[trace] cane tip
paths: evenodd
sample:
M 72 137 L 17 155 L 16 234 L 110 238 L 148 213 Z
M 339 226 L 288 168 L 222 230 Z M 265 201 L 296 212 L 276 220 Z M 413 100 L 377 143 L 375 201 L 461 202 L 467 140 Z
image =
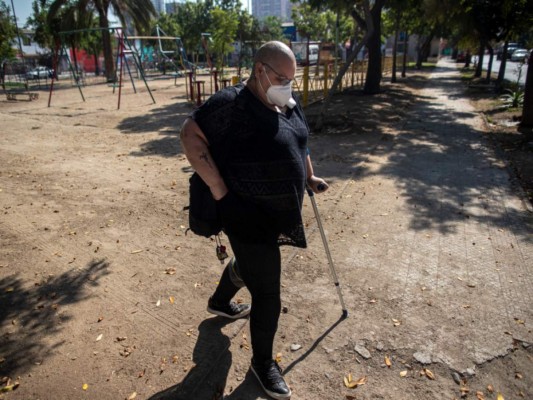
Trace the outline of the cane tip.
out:
M 343 310 L 342 315 L 342 319 L 346 319 L 348 316 L 348 312 L 347 310 Z

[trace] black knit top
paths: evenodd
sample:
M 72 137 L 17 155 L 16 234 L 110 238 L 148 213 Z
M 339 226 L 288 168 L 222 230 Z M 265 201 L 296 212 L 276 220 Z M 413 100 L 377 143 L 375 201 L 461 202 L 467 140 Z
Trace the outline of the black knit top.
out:
M 260 218 L 268 218 L 270 227 L 277 237 L 277 244 L 307 247 L 301 215 L 301 211 L 306 181 L 306 170 L 307 142 L 309 130 L 302 108 L 298 105 L 284 114 L 270 109 L 254 96 L 246 86 L 240 84 L 220 90 L 191 115 L 205 135 L 209 143 L 209 149 L 229 190 L 244 200 L 255 205 Z M 252 218 L 249 222 L 251 230 L 257 229 Z

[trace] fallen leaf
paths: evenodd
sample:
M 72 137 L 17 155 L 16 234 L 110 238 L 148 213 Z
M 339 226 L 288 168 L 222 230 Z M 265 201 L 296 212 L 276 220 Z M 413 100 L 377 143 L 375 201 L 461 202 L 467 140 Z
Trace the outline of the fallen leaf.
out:
M 179 358 L 179 356 L 178 355 L 174 355 L 172 358 L 172 363 L 175 364 L 178 362 Z
M 517 318 L 514 318 L 515 322 L 518 324 L 523 324 L 521 325 L 525 324 L 525 321 Z
M 350 383 L 352 382 L 352 378 L 350 373 L 348 376 L 346 376 L 343 378 L 344 384 L 346 387 L 350 388 Z
M 387 356 L 385 356 L 385 364 L 388 365 L 386 366 L 390 368 L 392 364 L 391 365 L 391 361 L 389 357 Z
M 82 389 L 85 391 L 88 390 L 88 386 L 89 387 L 87 383 L 86 383 L 82 385 Z
M 500 393 L 498 393 L 497 398 L 497 400 L 505 400 L 503 395 Z
M 484 393 L 480 391 L 477 391 L 476 394 L 477 400 L 485 400 Z
M 408 373 L 408 371 L 406 370 L 402 371 L 400 373 L 401 378 L 402 377 L 406 377 Z
M 435 376 L 432 371 L 428 369 L 424 369 L 424 372 L 427 377 L 432 380 L 436 379 L 435 378 Z
M 17 380 L 15 383 L 11 384 L 10 385 L 10 380 L 8 380 L 8 384 L 0 389 L 0 393 L 8 392 L 16 390 L 19 386 L 20 384 Z
M 165 271 L 166 274 L 170 275 L 174 275 L 176 272 L 176 268 L 170 267 L 165 270 Z
M 516 371 L 515 378 L 518 379 L 522 379 L 523 377 L 521 373 L 517 372 Z
M 136 398 L 137 397 L 137 393 L 135 392 L 134 392 L 126 399 L 128 400 L 132 400 Z
M 173 304 L 174 304 L 175 300 L 176 299 L 172 296 L 170 296 L 169 299 L 170 303 Z
M 280 352 L 276 354 L 275 360 L 277 363 L 281 363 L 282 359 L 282 353 Z
M 160 299 L 156 302 L 156 306 L 159 307 L 161 304 L 161 300 Z
M 494 392 L 494 388 L 490 383 L 487 387 L 487 391 L 490 393 L 493 393 Z
M 101 334 L 97 336 L 96 341 L 100 341 L 103 337 L 103 334 Z
M 97 322 L 101 322 L 104 318 L 101 316 L 100 316 L 97 321 Z
M 399 326 L 401 325 L 401 321 L 393 318 L 392 321 L 393 321 L 393 325 L 395 326 Z

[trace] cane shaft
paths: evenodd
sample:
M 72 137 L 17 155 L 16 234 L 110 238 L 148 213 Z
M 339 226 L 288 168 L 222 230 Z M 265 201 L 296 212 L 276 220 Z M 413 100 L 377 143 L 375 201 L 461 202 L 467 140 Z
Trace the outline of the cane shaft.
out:
M 347 313 L 346 308 L 335 269 L 329 248 L 327 240 L 320 216 L 313 193 L 308 190 L 309 197 L 310 197 L 315 216 L 320 233 L 329 264 L 332 277 L 337 290 L 338 296 L 344 313 Z

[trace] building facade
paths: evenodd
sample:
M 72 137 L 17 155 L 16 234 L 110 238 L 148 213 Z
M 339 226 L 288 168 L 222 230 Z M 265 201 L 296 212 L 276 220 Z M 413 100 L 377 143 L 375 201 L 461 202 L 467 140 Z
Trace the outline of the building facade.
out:
M 165 0 L 151 0 L 154 7 L 158 16 L 161 14 L 166 12 L 165 4 Z
M 269 16 L 274 16 L 280 18 L 284 22 L 291 20 L 291 13 L 293 5 L 290 0 L 252 0 L 252 15 L 258 19 L 261 20 Z

